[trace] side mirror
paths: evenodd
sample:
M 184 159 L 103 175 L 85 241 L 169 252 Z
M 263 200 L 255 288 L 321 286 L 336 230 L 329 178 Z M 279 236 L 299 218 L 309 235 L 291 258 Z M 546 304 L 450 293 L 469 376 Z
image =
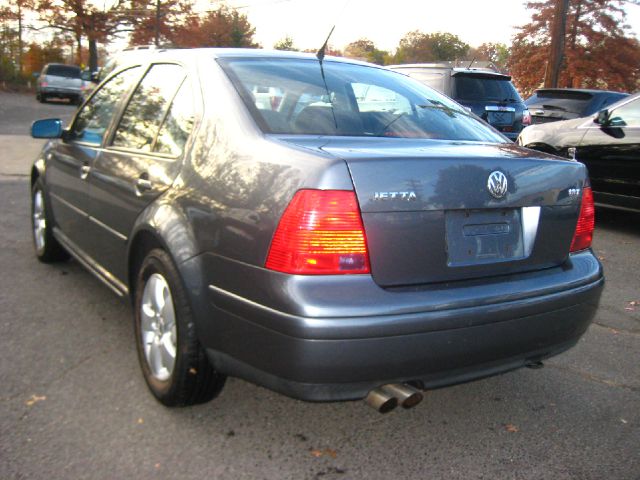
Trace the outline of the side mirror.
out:
M 32 75 L 35 79 L 39 78 L 40 76 L 40 72 L 33 72 Z
M 595 123 L 602 126 L 607 126 L 609 123 L 609 111 L 606 109 L 599 111 L 594 119 L 594 123 Z
M 62 121 L 59 119 L 44 119 L 42 120 L 37 120 L 32 124 L 31 129 L 31 134 L 33 138 L 61 138 L 63 129 L 62 128 Z

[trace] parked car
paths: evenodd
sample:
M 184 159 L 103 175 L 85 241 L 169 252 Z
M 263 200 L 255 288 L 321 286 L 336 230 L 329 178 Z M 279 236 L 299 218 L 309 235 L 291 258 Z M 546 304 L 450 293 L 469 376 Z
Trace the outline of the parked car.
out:
M 81 73 L 82 83 L 81 89 L 82 95 L 81 93 L 82 100 L 89 97 L 97 85 L 96 81 L 98 73 L 98 71 L 92 72 L 89 68 L 85 68 Z
M 79 103 L 82 99 L 82 89 L 83 81 L 81 77 L 81 69 L 76 66 L 53 63 L 45 65 L 38 78 L 36 84 L 36 99 L 44 104 L 48 99 L 53 98 L 67 99 L 73 103 Z
M 510 139 L 515 140 L 522 129 L 531 124 L 531 118 L 528 110 L 511 81 L 511 77 L 485 68 L 461 68 L 450 66 L 446 64 L 406 64 L 387 67 L 408 75 L 441 92 L 467 107 L 476 114 Z
M 538 124 L 589 116 L 628 96 L 628 93 L 588 89 L 552 88 L 537 89 L 533 95 L 526 100 L 525 104 L 531 113 L 532 124 Z
M 622 100 L 600 111 L 594 116 L 528 127 L 520 135 L 518 143 L 525 147 L 577 160 L 585 164 L 589 172 L 596 205 L 628 210 L 640 211 L 640 92 Z
M 591 194 L 584 165 L 518 147 L 455 102 L 408 77 L 374 65 L 297 53 L 234 49 L 164 50 L 121 65 L 100 85 L 64 130 L 59 120 L 39 120 L 32 125 L 32 136 L 51 139 L 35 162 L 31 175 L 35 255 L 45 263 L 72 255 L 117 294 L 132 299 L 137 347 L 143 374 L 152 393 L 167 406 L 209 401 L 221 390 L 226 375 L 237 376 L 302 400 L 331 401 L 365 398 L 380 411 L 418 403 L 421 389 L 463 382 L 533 364 L 574 346 L 593 318 L 603 286 L 602 267 L 590 249 L 594 221 Z M 253 95 L 258 92 L 278 92 L 277 103 Z

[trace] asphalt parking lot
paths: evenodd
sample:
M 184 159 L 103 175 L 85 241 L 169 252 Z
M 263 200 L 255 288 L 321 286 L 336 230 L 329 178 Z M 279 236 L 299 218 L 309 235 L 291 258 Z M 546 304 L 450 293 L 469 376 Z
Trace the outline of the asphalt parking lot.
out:
M 33 255 L 30 233 L 28 171 L 40 144 L 26 136 L 32 119 L 59 116 L 69 121 L 75 107 L 60 104 L 39 105 L 32 96 L 0 93 L 0 326 L 0 479 L 120 479 L 124 478 L 307 479 L 640 479 L 640 215 L 598 209 L 595 249 L 605 268 L 607 284 L 596 320 L 576 348 L 547 362 L 543 370 L 521 370 L 477 382 L 426 392 L 424 401 L 415 409 L 380 415 L 360 402 L 313 404 L 292 400 L 240 380 L 230 379 L 220 397 L 205 406 L 169 410 L 157 403 L 149 393 L 140 374 L 133 339 L 130 307 L 73 261 L 55 265 L 40 264 Z

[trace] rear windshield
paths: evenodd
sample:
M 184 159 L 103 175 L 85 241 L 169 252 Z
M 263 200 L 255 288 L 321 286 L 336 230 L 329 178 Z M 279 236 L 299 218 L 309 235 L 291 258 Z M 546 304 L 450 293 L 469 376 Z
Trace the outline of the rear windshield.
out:
M 46 75 L 57 76 L 71 78 L 81 78 L 81 70 L 77 67 L 73 66 L 61 65 L 49 65 L 47 69 Z
M 485 101 L 518 102 L 522 100 L 510 80 L 483 76 L 461 75 L 455 75 L 455 98 L 466 101 Z
M 563 92 L 553 91 L 538 91 L 525 102 L 529 106 L 536 106 L 542 108 L 546 108 L 550 110 L 557 110 L 569 112 L 577 114 L 582 114 L 592 100 L 593 96 L 587 92 L 577 92 L 567 91 Z
M 260 127 L 265 133 L 413 138 L 426 138 L 496 142 L 506 142 L 505 138 L 456 103 L 426 86 L 401 74 L 378 68 L 325 60 L 322 71 L 319 61 L 313 59 L 227 58 L 218 61 L 230 78 Z

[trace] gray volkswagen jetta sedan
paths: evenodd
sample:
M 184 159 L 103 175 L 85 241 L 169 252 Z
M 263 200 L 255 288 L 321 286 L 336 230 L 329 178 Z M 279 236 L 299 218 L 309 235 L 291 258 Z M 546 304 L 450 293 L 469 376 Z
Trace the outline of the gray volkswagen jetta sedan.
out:
M 118 295 L 130 298 L 133 305 L 136 343 L 143 374 L 152 393 L 166 406 L 187 405 L 210 400 L 220 392 L 227 375 L 239 377 L 296 398 L 313 401 L 364 399 L 380 411 L 418 403 L 421 390 L 472 380 L 524 366 L 534 366 L 574 345 L 587 328 L 596 311 L 604 280 L 601 266 L 590 248 L 594 223 L 592 194 L 584 164 L 518 147 L 452 100 L 401 74 L 355 61 L 294 53 L 225 49 L 157 51 L 120 66 L 88 98 L 65 129 L 58 119 L 39 120 L 32 125 L 33 137 L 50 138 L 31 171 L 33 236 L 37 258 L 47 263 L 72 256 Z

